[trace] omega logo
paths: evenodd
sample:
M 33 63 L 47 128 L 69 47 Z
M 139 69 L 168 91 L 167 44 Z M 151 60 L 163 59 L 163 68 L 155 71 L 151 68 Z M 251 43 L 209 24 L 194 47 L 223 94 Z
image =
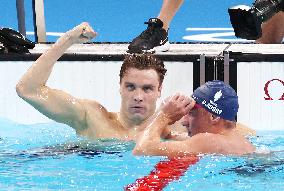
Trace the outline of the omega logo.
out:
M 269 84 L 273 81 L 277 81 L 283 85 L 284 88 L 284 81 L 283 81 L 279 79 L 273 79 L 268 81 L 267 81 L 264 87 L 264 90 L 266 97 L 263 98 L 266 100 L 272 100 L 274 99 L 270 96 L 268 88 L 269 88 Z M 279 100 L 284 100 L 284 91 L 282 95 L 280 98 L 276 98 Z

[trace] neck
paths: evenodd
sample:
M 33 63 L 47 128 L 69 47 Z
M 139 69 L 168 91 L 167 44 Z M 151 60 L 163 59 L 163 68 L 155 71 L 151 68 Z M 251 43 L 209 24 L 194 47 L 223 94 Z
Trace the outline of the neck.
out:
M 234 128 L 232 127 L 225 126 L 227 125 L 225 121 L 219 121 L 221 122 L 214 125 L 213 124 L 213 128 L 212 126 L 213 133 L 224 135 L 231 133 Z
M 228 128 L 224 126 L 225 125 L 219 122 L 218 123 L 212 124 L 207 124 L 207 125 L 203 127 L 199 127 L 192 135 L 195 135 L 201 133 L 208 133 L 224 135 L 229 133 L 230 131 L 231 133 L 232 128 Z
M 231 132 L 231 129 L 224 128 L 220 128 L 220 126 L 219 129 L 214 132 L 217 133 L 215 134 L 226 135 Z M 217 128 L 218 128 L 218 127 L 217 127 Z
M 133 129 L 142 128 L 142 125 L 144 128 L 144 123 L 148 120 L 135 119 L 131 119 L 127 117 L 127 116 L 122 113 L 124 112 L 121 112 L 117 113 L 117 119 L 123 127 L 123 128 L 128 129 Z

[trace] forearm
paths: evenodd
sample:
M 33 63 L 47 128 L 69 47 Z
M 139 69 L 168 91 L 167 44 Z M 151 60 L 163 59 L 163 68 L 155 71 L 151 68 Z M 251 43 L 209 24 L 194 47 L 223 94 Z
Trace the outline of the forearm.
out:
M 18 84 L 17 85 L 17 90 L 19 90 L 29 92 L 35 92 L 41 87 L 45 85 L 49 77 L 53 67 L 56 62 L 72 44 L 72 40 L 68 34 L 68 32 L 61 37 L 59 39 L 51 48 L 40 56 L 31 67 L 24 75 L 20 80 Z
M 160 140 L 161 137 L 165 130 L 167 130 L 169 129 L 165 129 L 169 126 L 169 118 L 161 111 L 160 111 L 156 114 L 155 114 L 154 118 L 150 124 L 147 127 L 145 131 L 145 132 L 149 132 L 146 134 L 150 135 L 148 137 L 148 139 L 152 140 L 155 139 Z
M 142 135 L 137 141 L 136 145 L 133 151 L 133 154 L 138 155 L 154 155 L 156 147 L 152 147 L 160 143 L 161 141 L 161 136 L 165 127 L 168 126 L 169 120 L 165 115 L 164 113 L 160 112 L 154 117 L 153 122 L 148 125 L 150 126 L 147 127 Z

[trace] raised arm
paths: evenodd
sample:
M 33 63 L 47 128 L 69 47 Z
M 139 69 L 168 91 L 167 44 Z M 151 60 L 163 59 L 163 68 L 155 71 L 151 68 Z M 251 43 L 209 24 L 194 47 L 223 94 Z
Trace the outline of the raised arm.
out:
M 85 121 L 85 110 L 83 102 L 62 91 L 53 89 L 45 85 L 52 71 L 53 67 L 56 62 L 72 44 L 79 43 L 83 43 L 88 41 L 96 36 L 96 32 L 86 23 L 82 23 L 66 33 L 58 39 L 58 40 L 50 49 L 40 56 L 24 75 L 22 77 L 16 86 L 16 90 L 19 96 L 43 114 L 52 119 L 58 122 L 64 123 L 69 125 L 74 128 L 78 131 L 84 129 Z

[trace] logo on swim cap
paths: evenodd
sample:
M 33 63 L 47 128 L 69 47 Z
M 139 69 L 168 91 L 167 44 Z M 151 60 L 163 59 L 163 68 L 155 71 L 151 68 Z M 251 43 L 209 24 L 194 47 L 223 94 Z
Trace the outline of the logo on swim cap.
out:
M 222 81 L 214 80 L 215 81 L 210 81 L 201 86 L 194 91 L 192 96 L 194 100 L 209 112 L 222 118 L 228 120 L 234 121 L 238 110 L 239 105 L 238 104 L 238 98 L 236 93 L 232 87 L 226 84 Z
M 214 96 L 214 102 L 215 102 L 220 99 L 222 95 L 222 91 L 221 90 L 217 92 Z
M 211 113 L 219 115 L 222 113 L 222 109 L 218 108 L 218 104 L 216 103 L 214 103 L 220 99 L 222 95 L 222 91 L 220 90 L 216 92 L 214 96 L 214 101 L 213 101 L 210 99 L 209 98 L 209 103 L 207 103 L 207 101 L 203 99 L 202 104 L 204 106 L 211 111 Z
M 211 100 L 208 101 L 210 101 L 208 104 L 206 100 L 203 100 L 202 103 L 203 107 L 204 106 L 212 112 L 210 113 L 213 113 L 219 115 L 222 113 L 222 110 L 218 108 L 218 105 Z

